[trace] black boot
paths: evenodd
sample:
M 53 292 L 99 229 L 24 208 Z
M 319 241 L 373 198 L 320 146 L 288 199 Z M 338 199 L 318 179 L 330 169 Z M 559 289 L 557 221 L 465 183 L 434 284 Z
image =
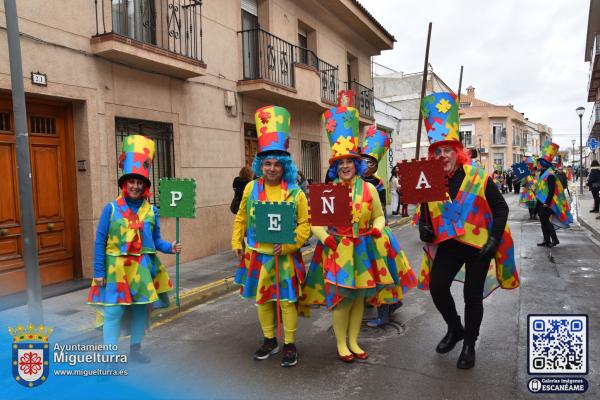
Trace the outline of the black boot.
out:
M 129 359 L 134 362 L 144 364 L 150 363 L 151 361 L 150 357 L 144 352 L 141 349 L 141 344 L 137 343 L 138 344 L 131 344 L 130 348 L 130 352 Z
M 464 329 L 460 321 L 460 317 L 457 318 L 454 324 L 448 327 L 448 331 L 441 341 L 439 343 L 436 348 L 436 352 L 442 354 L 446 353 L 450 351 L 454 348 L 456 344 L 464 338 Z
M 469 369 L 474 367 L 476 355 L 475 350 L 475 345 L 473 344 L 464 343 L 461 353 L 457 362 L 457 368 L 462 369 Z

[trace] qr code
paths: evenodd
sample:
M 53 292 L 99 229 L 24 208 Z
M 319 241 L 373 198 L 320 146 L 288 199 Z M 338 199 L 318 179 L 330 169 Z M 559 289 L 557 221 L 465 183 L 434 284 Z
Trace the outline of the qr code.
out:
M 528 315 L 528 374 L 588 374 L 588 364 L 587 315 Z

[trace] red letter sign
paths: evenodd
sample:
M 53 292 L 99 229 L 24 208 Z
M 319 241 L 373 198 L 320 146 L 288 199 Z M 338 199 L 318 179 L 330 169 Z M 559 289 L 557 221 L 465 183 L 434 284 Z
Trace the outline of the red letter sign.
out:
M 402 203 L 413 204 L 434 201 L 442 201 L 446 200 L 447 182 L 444 171 L 444 160 L 427 160 L 423 158 L 419 161 L 405 162 L 398 163 L 398 171 L 400 179 L 402 197 L 401 198 Z
M 330 226 L 347 227 L 352 225 L 350 188 L 348 186 L 339 184 L 333 185 L 318 184 L 308 185 L 309 191 L 310 221 L 311 225 L 320 226 Z

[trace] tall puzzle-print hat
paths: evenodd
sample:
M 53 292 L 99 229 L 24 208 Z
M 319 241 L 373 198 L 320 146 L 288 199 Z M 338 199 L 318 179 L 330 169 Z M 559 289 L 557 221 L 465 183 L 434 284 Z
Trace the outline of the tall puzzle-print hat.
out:
M 361 158 L 358 148 L 359 142 L 359 111 L 352 107 L 353 91 L 340 91 L 339 101 L 339 105 L 330 109 L 323 113 L 322 118 L 331 148 L 332 154 L 329 160 L 330 164 L 339 159 L 351 157 L 354 158 Z
M 421 111 L 430 144 L 431 145 L 439 145 L 452 143 L 456 143 L 461 145 L 459 133 L 459 108 L 457 103 L 455 94 L 447 92 L 438 92 L 424 97 L 421 103 Z
M 276 153 L 281 152 L 289 155 L 288 149 L 289 147 L 289 137 L 291 118 L 290 114 L 287 109 L 278 106 L 270 105 L 258 109 L 255 113 L 255 118 L 258 141 L 258 155 L 265 155 L 271 153 Z
M 377 130 L 375 125 L 370 125 L 367 130 L 362 144 L 362 148 L 361 152 L 363 156 L 373 157 L 372 158 L 379 162 L 387 150 L 389 150 L 391 142 L 391 138 L 387 132 L 379 130 Z
M 528 167 L 531 172 L 533 172 L 535 171 L 537 166 L 537 162 L 536 158 L 532 156 L 527 156 L 524 161 Z
M 540 155 L 539 159 L 544 160 L 549 163 L 552 163 L 553 160 L 558 151 L 559 147 L 559 145 L 558 144 L 547 141 L 542 146 L 541 153 L 541 157 Z
M 124 138 L 122 144 L 122 151 L 119 157 L 119 166 L 122 170 L 122 174 L 118 181 L 119 186 L 122 186 L 123 182 L 130 178 L 137 178 L 142 179 L 149 187 L 151 186 L 150 177 L 150 170 L 152 165 L 152 161 L 155 153 L 155 145 L 154 141 L 143 135 L 131 135 Z

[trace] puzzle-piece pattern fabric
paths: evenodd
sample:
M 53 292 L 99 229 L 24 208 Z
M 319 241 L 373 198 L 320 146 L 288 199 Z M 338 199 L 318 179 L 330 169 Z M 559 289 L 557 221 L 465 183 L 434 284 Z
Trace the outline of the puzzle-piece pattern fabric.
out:
M 289 147 L 289 137 L 291 117 L 286 108 L 271 105 L 258 109 L 255 113 L 255 119 L 258 141 L 258 153 L 269 151 L 287 151 Z
M 564 194 L 564 190 L 560 181 L 556 175 L 553 166 L 545 170 L 539 178 L 535 187 L 535 191 L 537 200 L 544 204 L 549 194 L 548 179 L 550 176 L 554 176 L 555 184 L 554 192 L 550 206 L 552 213 L 550 220 L 557 228 L 568 228 L 573 221 L 573 217 L 571 213 L 569 204 Z
M 416 278 L 403 251 L 391 232 L 385 225 L 385 220 L 375 188 L 358 177 L 354 179 L 352 191 L 353 209 L 359 212 L 352 228 L 313 227 L 313 232 L 321 240 L 317 245 L 308 271 L 301 301 L 303 306 L 325 305 L 331 309 L 345 298 L 355 298 L 363 295 L 368 303 L 375 305 L 394 303 L 401 299 L 404 293 L 416 285 Z M 321 243 L 329 235 L 333 235 L 337 244 L 337 249 L 333 251 Z M 373 227 L 380 229 L 383 235 L 379 238 L 370 235 Z

